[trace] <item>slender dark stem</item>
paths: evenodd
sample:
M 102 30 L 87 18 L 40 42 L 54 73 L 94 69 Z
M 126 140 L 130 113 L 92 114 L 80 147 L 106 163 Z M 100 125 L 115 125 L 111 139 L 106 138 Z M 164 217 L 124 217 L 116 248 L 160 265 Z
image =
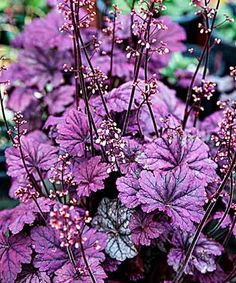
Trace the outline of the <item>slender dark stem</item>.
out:
M 110 117 L 109 109 L 108 108 L 104 97 L 103 92 L 101 88 L 100 84 L 96 78 L 95 73 L 95 71 L 90 58 L 86 49 L 85 47 L 84 49 L 83 48 L 84 52 L 84 53 L 87 61 L 92 72 L 94 76 L 96 85 L 100 96 L 105 110 L 107 116 Z M 79 34 L 79 39 L 83 47 L 84 45 L 84 43 L 81 35 L 79 32 L 78 36 Z
M 2 90 L 0 90 L 0 100 L 1 110 L 5 126 L 7 130 L 7 131 L 12 143 L 14 144 L 15 143 L 13 138 L 11 134 L 10 133 L 10 128 L 6 117 L 4 105 L 2 94 Z M 1 82 L 0 85 L 1 87 Z
M 75 17 L 75 13 L 74 9 L 73 2 L 74 1 L 70 0 L 70 7 L 71 11 L 72 23 L 74 28 L 73 37 L 74 35 L 75 44 L 76 45 L 74 45 L 76 49 L 75 52 L 77 55 L 77 62 L 78 66 L 77 66 L 80 83 L 81 89 L 82 87 L 82 92 L 84 96 L 85 102 L 88 118 L 89 126 L 90 130 L 90 134 L 91 148 L 92 155 L 94 155 L 94 146 L 93 137 L 92 122 L 91 120 L 93 119 L 89 108 L 88 97 L 87 90 L 85 84 L 82 67 L 83 69 L 81 52 L 80 48 L 79 37 L 80 32 L 78 26 L 77 17 Z M 79 14 L 79 11 L 76 12 Z
M 66 247 L 67 253 L 68 255 L 72 265 L 73 265 L 74 268 L 76 273 L 78 272 L 76 264 L 75 258 L 70 246 L 68 246 Z
M 110 75 L 109 73 L 110 77 L 110 89 L 112 89 L 112 84 L 113 80 L 112 75 L 113 77 L 113 61 L 114 53 L 115 41 L 115 37 L 116 21 L 116 17 L 117 15 L 115 10 L 113 24 L 112 40 L 111 52 L 110 61 Z
M 89 273 L 92 283 L 96 283 L 97 282 L 94 276 L 92 271 L 91 270 L 85 254 L 84 248 L 82 242 L 81 235 L 79 238 L 79 242 L 82 255 L 84 262 Z
M 222 182 L 214 195 L 214 196 L 208 206 L 203 218 L 199 224 L 199 225 L 194 235 L 192 242 L 187 251 L 185 259 L 178 272 L 173 282 L 175 283 L 179 283 L 185 270 L 186 266 L 187 266 L 192 255 L 196 245 L 199 239 L 206 222 L 215 206 L 216 202 L 224 188 L 236 165 L 235 163 L 236 161 L 236 152 L 230 166 Z
M 128 109 L 126 113 L 122 130 L 122 135 L 125 135 L 128 125 L 129 116 L 131 111 L 132 105 L 134 99 L 136 88 L 137 80 L 138 78 L 142 60 L 142 58 L 145 46 L 143 44 L 139 53 L 139 55 L 137 59 L 136 58 L 135 69 L 134 67 L 135 72 L 134 79 L 129 102 Z M 151 14 L 150 16 L 148 16 L 147 28 L 145 32 L 144 39 L 147 43 L 148 35 L 150 28 L 151 21 L 152 19 L 152 12 Z M 149 9 L 151 12 L 153 11 L 154 5 L 154 3 L 152 2 Z
M 143 50 L 144 52 L 144 47 L 142 46 L 138 57 L 136 61 L 135 68 L 135 74 L 134 78 L 133 85 L 131 92 L 128 108 L 126 113 L 124 122 L 122 131 L 122 135 L 125 135 L 128 124 L 128 121 L 132 105 L 133 102 L 136 89 L 136 85 L 139 74 L 140 69 L 141 65 Z
M 230 198 L 225 211 L 223 215 L 216 225 L 209 233 L 209 234 L 214 235 L 215 233 L 221 225 L 227 216 L 230 210 L 233 200 L 234 191 L 234 187 L 233 172 L 230 177 Z
M 211 30 L 208 35 L 203 48 L 201 55 L 199 59 L 198 64 L 192 78 L 188 91 L 187 95 L 185 108 L 183 121 L 182 126 L 183 124 L 183 129 L 185 129 L 190 112 L 188 110 L 189 105 L 192 98 L 192 92 L 195 81 L 199 71 L 207 50 L 209 51 L 209 44 L 214 27 L 214 25 L 216 18 L 218 9 L 220 4 L 220 0 L 218 0 L 216 6 L 216 11 L 213 17 L 212 21 Z
M 149 100 L 149 97 L 147 97 L 146 100 L 147 104 L 150 114 L 154 128 L 156 136 L 157 137 L 159 136 L 158 131 L 157 125 L 156 123 L 154 114 L 152 109 L 151 104 Z M 145 65 L 144 67 L 145 83 L 149 82 L 148 81 L 148 67 L 149 53 L 149 49 L 146 50 L 145 59 Z M 147 42 L 149 42 L 150 38 L 150 32 L 151 16 L 150 17 L 147 28 Z M 147 92 L 147 86 L 145 86 L 146 90 Z
M 224 248 L 225 247 L 227 246 L 230 239 L 232 235 L 234 228 L 236 224 L 236 212 L 234 215 L 233 222 L 229 231 L 223 243 Z
M 78 74 L 75 75 L 75 80 L 76 96 L 75 94 L 76 102 L 76 106 L 78 109 L 79 105 L 79 101 L 80 91 L 79 83 Z M 76 45 L 75 39 L 73 36 L 73 43 L 75 64 L 75 69 L 77 73 L 78 71 L 78 67 L 79 69 L 78 62 L 77 50 Z
M 233 270 L 230 272 L 224 281 L 224 283 L 230 283 L 232 278 L 233 280 L 236 276 L 236 266 L 234 266 Z
M 35 168 L 42 183 L 44 188 L 47 195 L 48 198 L 50 194 L 47 187 L 42 175 L 39 168 L 37 167 L 35 167 Z

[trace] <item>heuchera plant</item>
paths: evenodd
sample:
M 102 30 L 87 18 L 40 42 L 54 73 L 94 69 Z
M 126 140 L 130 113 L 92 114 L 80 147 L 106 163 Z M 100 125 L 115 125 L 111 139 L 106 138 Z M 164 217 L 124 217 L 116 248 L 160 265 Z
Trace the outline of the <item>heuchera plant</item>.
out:
M 12 44 L 19 49 L 18 60 L 7 69 L 2 60 L 1 71 L 1 110 L 5 119 L 4 101 L 7 97 L 7 107 L 15 112 L 13 129 L 4 119 L 13 146 L 6 150 L 8 174 L 13 179 L 9 196 L 19 199 L 20 203 L 16 208 L 0 211 L 0 282 L 5 283 L 22 282 L 33 283 L 63 283 L 138 282 L 198 282 L 203 283 L 228 282 L 236 275 L 235 256 L 229 244 L 236 235 L 235 176 L 236 144 L 236 101 L 222 101 L 218 103 L 220 110 L 203 120 L 199 119 L 205 101 L 214 96 L 217 86 L 208 76 L 208 59 L 213 45 L 220 42 L 216 39 L 212 41 L 220 0 L 213 4 L 208 1 L 192 1 L 203 20 L 199 25 L 200 33 L 204 35 L 205 43 L 195 71 L 189 82 L 188 94 L 185 102 L 176 97 L 176 91 L 164 84 L 160 69 L 167 66 L 173 52 L 185 51 L 185 31 L 167 16 L 161 16 L 166 7 L 163 0 L 142 1 L 129 15 L 121 15 L 119 8 L 114 5 L 108 17 L 103 20 L 101 29 L 94 29 L 93 22 L 95 17 L 94 2 L 89 0 L 60 0 L 57 7 L 44 18 L 33 20 Z M 230 74 L 235 83 L 236 67 L 231 67 Z M 224 21 L 232 21 L 227 15 Z

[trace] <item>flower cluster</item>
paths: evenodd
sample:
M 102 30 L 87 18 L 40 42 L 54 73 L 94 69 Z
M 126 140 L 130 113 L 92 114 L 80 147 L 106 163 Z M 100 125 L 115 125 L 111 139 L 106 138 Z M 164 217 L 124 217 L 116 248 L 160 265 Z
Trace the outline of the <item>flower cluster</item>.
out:
M 96 143 L 106 148 L 106 154 L 110 163 L 110 167 L 108 172 L 119 169 L 117 167 L 117 166 L 120 162 L 125 164 L 125 156 L 124 151 L 125 143 L 121 136 L 121 131 L 117 126 L 117 124 L 113 121 L 109 119 L 102 122 L 100 127 L 98 130 L 98 138 L 96 139 Z

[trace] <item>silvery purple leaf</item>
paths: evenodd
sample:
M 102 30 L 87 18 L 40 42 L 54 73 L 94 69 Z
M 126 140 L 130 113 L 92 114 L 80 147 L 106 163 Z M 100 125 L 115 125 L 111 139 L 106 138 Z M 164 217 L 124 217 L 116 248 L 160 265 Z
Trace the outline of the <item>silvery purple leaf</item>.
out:
M 57 160 L 57 150 L 55 147 L 48 144 L 40 143 L 29 137 L 25 136 L 21 138 L 22 151 L 28 171 L 36 176 L 34 177 L 38 177 L 38 170 L 45 172 L 49 170 Z M 21 175 L 26 175 L 26 171 L 21 157 L 21 153 L 19 148 L 10 147 L 6 151 L 6 156 L 8 167 L 8 174 L 12 177 L 18 177 Z
M 69 259 L 65 249 L 61 247 L 61 243 L 59 239 L 59 235 L 55 231 L 54 229 L 47 227 L 36 227 L 31 231 L 31 236 L 33 244 L 33 247 L 37 254 L 34 260 L 34 266 L 40 270 L 40 271 L 45 272 L 53 273 L 64 265 Z
M 11 211 L 11 216 L 12 214 L 11 220 L 9 224 L 9 230 L 14 234 L 16 234 L 23 230 L 23 229 L 26 224 L 31 225 L 32 225 L 37 218 L 39 213 L 39 209 L 34 201 L 30 201 L 32 202 L 25 203 L 21 203 L 15 208 Z M 40 207 L 41 211 L 46 213 L 50 212 L 50 208 L 52 204 L 50 200 L 42 198 L 38 198 L 40 199 L 37 199 L 37 202 Z
M 133 208 L 137 207 L 140 203 L 139 198 L 138 200 L 137 192 L 141 189 L 140 186 L 138 179 L 138 177 L 131 173 L 123 177 L 118 178 L 116 183 L 117 189 L 119 192 L 119 198 L 122 203 L 127 207 L 129 208 Z
M 121 204 L 119 200 L 115 199 L 110 201 L 108 198 L 104 198 L 99 205 L 97 213 L 93 221 L 94 226 L 97 227 L 98 230 L 106 233 L 108 237 L 107 243 L 105 251 L 109 254 L 111 258 L 121 261 L 123 261 L 128 258 L 132 258 L 136 256 L 137 252 L 131 240 L 131 232 L 129 228 L 129 223 L 131 216 L 131 211 Z

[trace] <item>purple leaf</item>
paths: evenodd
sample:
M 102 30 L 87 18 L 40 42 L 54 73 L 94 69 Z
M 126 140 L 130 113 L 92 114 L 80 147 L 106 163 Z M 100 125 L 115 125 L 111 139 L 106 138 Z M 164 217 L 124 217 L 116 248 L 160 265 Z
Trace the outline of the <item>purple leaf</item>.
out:
M 31 238 L 24 235 L 19 234 L 8 237 L 1 233 L 0 234 L 0 277 L 2 283 L 14 283 L 18 273 L 21 272 L 22 264 L 31 263 L 31 252 L 32 254 L 31 245 Z
M 44 48 L 47 46 L 47 48 L 57 48 L 62 51 L 64 51 L 71 48 L 71 40 L 66 34 L 61 32 L 60 29 L 64 22 L 63 16 L 55 10 L 51 11 L 46 17 L 38 19 L 34 19 L 30 24 L 26 25 L 23 33 L 14 40 L 14 45 L 23 45 L 24 48 L 28 49 L 32 49 L 33 47 Z
M 147 168 L 152 170 L 156 170 L 164 173 L 165 171 L 174 170 L 180 166 L 186 166 L 193 174 L 197 178 L 201 181 L 203 186 L 210 182 L 214 180 L 217 176 L 215 171 L 217 166 L 209 157 L 209 150 L 208 146 L 197 137 L 185 134 L 182 136 L 175 134 L 172 139 L 166 135 L 161 138 L 156 139 L 156 141 L 147 145 L 143 155 L 142 155 L 136 160 Z
M 94 219 L 93 223 L 99 231 L 107 233 L 108 237 L 107 243 L 105 252 L 109 254 L 111 258 L 116 259 L 123 262 L 126 258 L 132 258 L 136 256 L 137 252 L 131 240 L 131 232 L 129 228 L 129 223 L 131 216 L 131 212 L 125 206 L 120 204 L 118 200 L 109 200 L 108 198 L 104 198 L 99 205 L 97 214 Z
M 204 274 L 208 272 L 212 272 L 216 269 L 216 265 L 215 258 L 220 255 L 221 255 L 222 251 L 222 247 L 217 243 L 213 241 L 207 239 L 205 236 L 201 235 L 200 239 L 199 239 L 195 248 L 193 254 L 187 267 L 185 271 L 186 274 L 193 274 L 196 269 L 200 272 Z M 176 231 L 172 239 L 172 242 L 174 246 L 170 251 L 168 255 L 168 264 L 173 267 L 176 272 L 184 259 L 186 250 L 187 250 L 188 246 L 191 242 L 191 234 L 181 231 Z
M 109 108 L 116 112 L 122 112 L 127 110 L 131 91 L 132 91 L 133 83 L 132 81 L 125 83 L 109 92 L 107 96 L 107 102 L 109 106 Z M 145 87 L 144 81 L 140 81 L 136 90 L 135 94 L 135 98 L 134 102 L 132 106 L 132 110 L 138 108 L 134 105 L 138 104 L 139 106 L 143 99 L 142 95 L 142 91 L 144 91 Z
M 133 208 L 137 207 L 140 203 L 139 199 L 138 198 L 137 193 L 140 189 L 140 185 L 138 179 L 138 177 L 133 174 L 127 174 L 126 176 L 119 178 L 118 179 L 116 183 L 117 187 L 117 189 L 119 192 L 119 198 L 123 204 L 127 206 L 129 208 Z
M 51 279 L 47 274 L 46 272 L 41 272 L 35 269 L 31 266 L 25 266 L 23 271 L 18 275 L 17 279 L 17 283 L 51 283 Z
M 44 99 L 44 100 L 48 107 L 48 111 L 50 115 L 54 115 L 60 113 L 61 113 L 65 110 L 67 106 L 73 103 L 74 99 L 74 94 L 75 90 L 74 86 L 70 86 L 69 85 L 65 86 L 62 86 L 53 90 L 52 92 L 47 93 L 47 94 Z
M 78 272 L 76 273 L 74 266 L 70 263 L 65 264 L 62 268 L 56 271 L 55 274 L 56 275 L 53 282 L 58 283 L 89 283 L 91 282 L 91 278 L 84 262 L 81 259 L 77 265 L 78 270 L 82 270 L 82 273 Z M 107 277 L 103 269 L 96 260 L 92 259 L 88 259 L 88 263 L 91 271 L 97 283 L 103 283 L 105 278 Z
M 151 214 L 147 214 L 141 211 L 138 211 L 133 214 L 130 222 L 129 227 L 132 232 L 132 234 L 131 238 L 135 245 L 143 245 L 148 246 L 151 244 L 151 240 L 160 237 L 158 236 L 162 233 L 163 229 L 159 223 L 153 219 L 155 215 Z
M 44 172 L 49 170 L 57 160 L 57 149 L 49 144 L 40 143 L 32 138 L 26 136 L 21 138 L 22 151 L 24 156 L 25 162 L 29 172 L 35 174 L 35 176 L 39 176 L 38 175 L 37 169 L 44 171 Z M 6 156 L 8 167 L 8 174 L 13 177 L 18 177 L 21 175 L 26 175 L 26 171 L 22 161 L 21 154 L 19 148 L 12 147 L 6 150 Z
M 34 93 L 36 90 L 32 88 L 16 87 L 11 93 L 7 102 L 7 107 L 13 111 L 16 112 L 22 112 L 26 110 L 33 102 L 36 102 L 36 97 L 35 99 Z
M 95 156 L 97 157 L 92 157 L 92 158 L 74 166 L 73 171 L 75 180 L 78 185 L 77 189 L 77 193 L 78 197 L 88 196 L 93 192 L 95 192 L 104 188 L 104 180 L 109 176 L 107 172 L 108 167 L 106 163 L 101 162 L 101 157 Z
M 105 233 L 99 232 L 94 229 L 87 226 L 83 229 L 82 237 L 84 240 L 83 248 L 86 256 L 86 258 L 90 259 L 94 261 L 95 259 L 97 262 L 101 262 L 105 260 L 105 256 L 102 250 L 104 250 L 106 246 L 107 237 Z M 77 256 L 80 256 L 82 259 L 82 255 L 81 250 L 76 251 L 78 252 Z
M 53 273 L 64 265 L 69 259 L 65 249 L 60 246 L 61 244 L 59 237 L 56 233 L 54 229 L 47 227 L 37 227 L 32 230 L 31 235 L 33 246 L 37 254 L 34 261 L 34 266 L 43 272 L 45 271 Z
M 86 115 L 74 109 L 72 109 L 66 113 L 64 120 L 58 127 L 59 134 L 56 140 L 64 150 L 65 150 L 69 153 L 75 156 L 79 156 L 80 157 L 84 155 L 86 143 L 88 142 L 89 134 L 89 129 L 87 117 Z
M 196 179 L 186 168 L 179 167 L 176 171 L 164 173 L 165 172 L 160 173 L 156 171 L 152 173 L 148 171 L 142 171 L 139 179 L 140 185 L 142 189 L 138 192 L 138 196 L 139 200 L 142 204 L 142 210 L 148 213 L 156 210 L 163 211 L 171 218 L 173 225 L 177 226 L 184 230 L 191 230 L 193 227 L 193 222 L 197 223 L 201 220 L 204 213 L 203 206 L 206 199 L 206 195 L 204 187 Z
M 11 222 L 9 225 L 9 230 L 14 234 L 16 234 L 23 230 L 25 224 L 29 225 L 33 224 L 37 217 L 39 213 L 39 210 L 36 204 L 33 201 L 29 203 L 23 203 L 19 204 L 16 208 L 13 209 L 12 214 Z M 50 212 L 50 206 L 52 205 L 51 201 L 43 198 L 39 198 L 41 199 L 37 199 L 37 201 L 40 207 L 42 212 Z

